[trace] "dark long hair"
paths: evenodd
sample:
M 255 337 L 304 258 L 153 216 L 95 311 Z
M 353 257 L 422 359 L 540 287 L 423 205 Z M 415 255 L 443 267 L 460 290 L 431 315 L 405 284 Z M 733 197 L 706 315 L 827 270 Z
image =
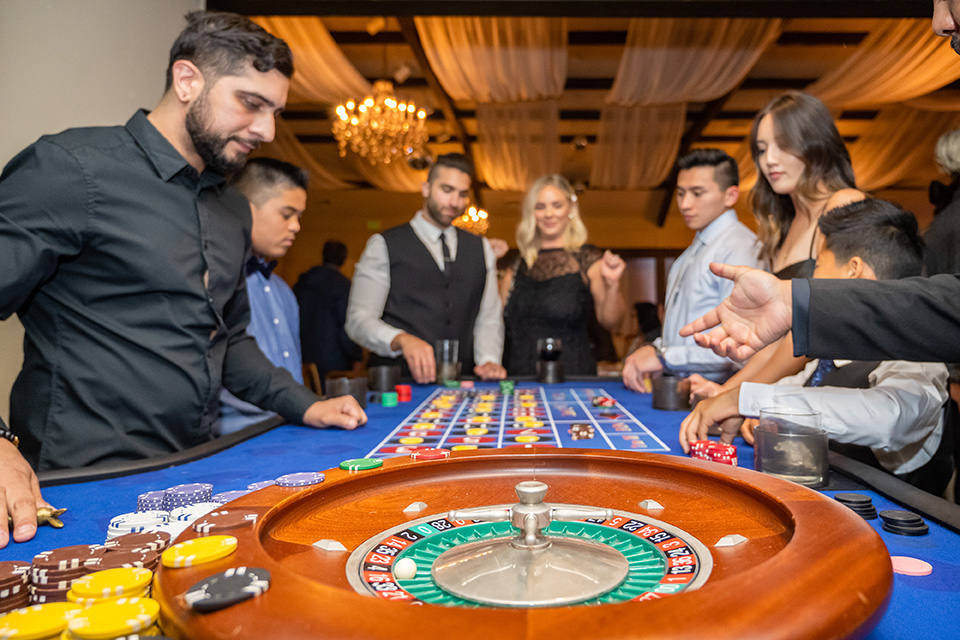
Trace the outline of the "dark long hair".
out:
M 758 223 L 758 229 L 762 245 L 760 257 L 771 261 L 782 245 L 796 214 L 791 197 L 775 193 L 762 172 L 758 160 L 757 133 L 760 121 L 767 115 L 771 115 L 775 139 L 778 146 L 801 159 L 806 166 L 797 186 L 797 193 L 805 199 L 812 200 L 828 196 L 845 188 L 856 188 L 849 154 L 828 110 L 819 99 L 801 92 L 788 92 L 774 99 L 755 116 L 750 135 L 750 147 L 758 178 L 749 196 L 749 203 Z

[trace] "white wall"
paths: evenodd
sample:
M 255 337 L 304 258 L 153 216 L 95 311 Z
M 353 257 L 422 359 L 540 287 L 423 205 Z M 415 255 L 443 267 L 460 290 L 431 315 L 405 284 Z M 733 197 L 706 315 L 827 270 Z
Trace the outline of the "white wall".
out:
M 184 25 L 184 14 L 203 7 L 203 0 L 0 0 L 0 111 L 0 165 L 5 165 L 16 153 L 42 135 L 77 126 L 123 124 L 138 107 L 152 108 L 162 95 L 169 48 Z M 15 317 L 0 323 L 0 416 L 7 420 L 9 413 L 9 392 L 22 363 L 22 327 Z

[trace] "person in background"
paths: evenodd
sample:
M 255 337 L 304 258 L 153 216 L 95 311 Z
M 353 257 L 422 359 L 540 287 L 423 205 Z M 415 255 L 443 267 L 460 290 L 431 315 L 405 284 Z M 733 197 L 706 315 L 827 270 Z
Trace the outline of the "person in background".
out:
M 247 292 L 250 308 L 250 320 L 247 331 L 270 362 L 289 371 L 296 382 L 303 384 L 301 363 L 297 301 L 287 283 L 273 272 L 279 258 L 286 254 L 300 229 L 300 219 L 306 209 L 308 178 L 306 171 L 292 164 L 270 158 L 253 158 L 231 180 L 231 184 L 249 201 L 252 217 L 251 239 L 252 253 L 245 266 Z M 216 436 L 226 435 L 277 415 L 238 398 L 226 390 L 222 390 L 219 418 L 212 428 Z
M 934 495 L 942 495 L 954 470 L 951 436 L 957 409 L 948 403 L 946 367 L 940 363 L 914 363 L 902 361 L 858 361 L 822 359 L 810 361 L 802 372 L 771 384 L 745 383 L 699 403 L 681 425 L 680 442 L 686 452 L 691 441 L 706 438 L 709 426 L 721 425 L 723 441 L 731 443 L 740 426 L 738 416 L 756 417 L 762 408 L 776 406 L 803 412 L 815 411 L 821 414 L 821 426 L 830 434 L 831 446 L 845 455 L 884 470 Z M 835 209 L 821 217 L 818 224 L 823 240 L 813 278 L 883 280 L 919 276 L 923 268 L 922 245 L 914 215 L 887 201 L 866 199 Z M 752 428 L 742 431 L 748 443 L 754 442 Z
M 726 152 L 715 149 L 696 149 L 678 160 L 677 199 L 678 207 L 686 225 L 696 232 L 693 242 L 673 264 L 668 275 L 663 332 L 661 338 L 643 344 L 626 357 L 623 370 L 624 384 L 633 391 L 647 392 L 646 379 L 666 368 L 674 375 L 700 374 L 721 383 L 740 367 L 736 362 L 701 349 L 691 338 L 682 338 L 677 334 L 680 328 L 723 300 L 732 288 L 732 284 L 714 276 L 708 268 L 711 261 L 760 267 L 756 235 L 740 222 L 733 207 L 739 196 L 739 175 L 736 163 Z
M 589 333 L 590 317 L 595 315 L 601 326 L 612 332 L 618 328 L 625 312 L 625 305 L 619 286 L 626 264 L 620 257 L 586 243 L 587 231 L 580 217 L 576 194 L 570 182 L 558 175 L 546 175 L 536 181 L 525 196 L 516 236 L 520 256 L 512 267 L 507 268 L 501 281 L 501 297 L 504 302 L 505 343 L 504 362 L 511 375 L 533 375 L 538 357 L 536 346 L 538 338 L 560 338 L 562 342 L 561 362 L 567 375 L 596 375 L 597 368 Z
M 300 332 L 303 362 L 316 365 L 322 385 L 328 372 L 352 370 L 363 356 L 362 348 L 350 339 L 345 330 L 347 307 L 351 285 L 350 280 L 340 271 L 348 256 L 347 246 L 336 240 L 327 240 L 322 248 L 322 263 L 301 274 L 293 288 L 300 306 Z
M 818 243 L 817 223 L 820 217 L 832 209 L 866 197 L 856 186 L 849 154 L 829 112 L 819 99 L 801 92 L 788 92 L 774 99 L 756 115 L 750 135 L 751 152 L 757 172 L 757 181 L 750 194 L 750 204 L 758 223 L 762 259 L 768 261 L 772 274 L 784 280 L 812 277 Z M 769 383 L 802 370 L 808 359 L 792 355 L 792 336 L 788 335 L 782 341 L 757 354 L 722 386 L 698 376 L 691 377 L 691 394 L 708 397 L 746 381 Z
M 348 305 L 346 329 L 351 339 L 371 351 L 370 366 L 399 364 L 403 374 L 424 385 L 437 379 L 433 344 L 442 338 L 459 340 L 459 352 L 463 373 L 472 372 L 483 380 L 502 379 L 507 375 L 501 364 L 503 348 L 503 321 L 497 290 L 496 258 L 488 240 L 452 226 L 452 222 L 463 214 L 468 202 L 474 167 L 467 157 L 454 153 L 438 156 L 422 186 L 423 207 L 410 222 L 371 237 L 356 267 Z

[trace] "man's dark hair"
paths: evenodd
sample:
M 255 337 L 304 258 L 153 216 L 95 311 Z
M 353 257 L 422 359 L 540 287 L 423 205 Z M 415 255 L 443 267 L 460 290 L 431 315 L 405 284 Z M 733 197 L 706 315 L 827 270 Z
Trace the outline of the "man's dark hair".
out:
M 340 241 L 334 240 L 327 240 L 322 248 L 323 263 L 341 267 L 345 262 L 348 254 L 346 245 Z
M 714 168 L 714 179 L 724 192 L 728 187 L 739 185 L 739 174 L 738 167 L 734 159 L 722 150 L 712 149 L 694 149 L 677 160 L 677 170 L 686 170 L 703 166 L 710 166 Z
M 831 210 L 819 219 L 818 226 L 825 239 L 825 247 L 833 253 L 838 263 L 845 263 L 855 256 L 862 258 L 873 270 L 879 280 L 895 279 L 921 275 L 923 264 L 923 242 L 918 233 L 918 224 L 914 215 L 895 204 L 884 200 L 868 198 Z
M 432 182 L 436 176 L 437 171 L 439 167 L 446 167 L 455 169 L 468 175 L 472 180 L 474 176 L 474 169 L 472 161 L 465 155 L 457 153 L 449 153 L 437 157 L 435 161 L 431 166 L 427 178 L 427 182 Z
M 233 13 L 196 11 L 186 15 L 188 25 L 180 34 L 171 48 L 166 76 L 166 91 L 172 86 L 172 65 L 179 60 L 188 60 L 197 66 L 209 81 L 227 75 L 238 75 L 249 62 L 258 72 L 268 72 L 274 68 L 288 78 L 292 77 L 294 70 L 292 53 L 287 44 L 248 19 Z
M 257 157 L 249 160 L 241 170 L 231 177 L 231 184 L 236 188 L 249 200 L 259 206 L 270 197 L 276 187 L 308 189 L 308 174 L 305 170 L 290 163 L 267 157 Z

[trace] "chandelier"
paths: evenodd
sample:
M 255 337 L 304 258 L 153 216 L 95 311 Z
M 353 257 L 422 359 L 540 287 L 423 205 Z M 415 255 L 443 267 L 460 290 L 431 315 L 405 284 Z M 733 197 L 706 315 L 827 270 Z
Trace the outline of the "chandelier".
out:
M 489 227 L 488 213 L 484 210 L 471 206 L 466 212 L 452 222 L 452 225 L 477 235 L 485 235 Z
M 338 143 L 340 157 L 345 157 L 347 149 L 368 160 L 371 165 L 385 164 L 402 157 L 423 155 L 427 136 L 425 123 L 426 113 L 411 102 L 401 102 L 395 97 L 392 82 L 378 79 L 373 86 L 373 94 L 358 102 L 351 100 L 337 106 L 336 113 L 338 117 L 333 124 L 333 134 Z

